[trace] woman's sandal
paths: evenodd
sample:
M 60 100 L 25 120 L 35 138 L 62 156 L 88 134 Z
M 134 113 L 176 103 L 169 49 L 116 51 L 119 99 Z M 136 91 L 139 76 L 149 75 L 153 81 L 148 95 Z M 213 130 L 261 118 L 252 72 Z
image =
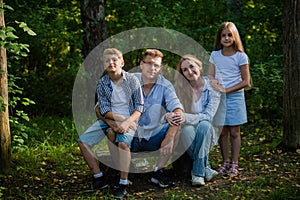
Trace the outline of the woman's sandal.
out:
M 230 165 L 230 163 L 228 162 L 223 162 L 223 163 L 218 170 L 219 174 L 223 176 L 226 175 L 227 175 Z
M 228 172 L 229 177 L 233 178 L 234 177 L 238 176 L 239 172 L 238 171 L 238 163 L 234 162 L 233 161 L 230 165 L 230 168 Z

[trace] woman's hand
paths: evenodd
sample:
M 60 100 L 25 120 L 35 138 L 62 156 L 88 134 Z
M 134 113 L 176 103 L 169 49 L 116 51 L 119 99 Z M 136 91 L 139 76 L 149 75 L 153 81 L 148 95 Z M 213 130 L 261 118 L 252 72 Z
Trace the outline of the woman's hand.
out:
M 211 82 L 210 83 L 213 89 L 222 93 L 225 93 L 226 92 L 225 88 L 222 87 L 218 80 L 214 79 L 213 79 L 209 81 Z
M 185 114 L 182 112 L 171 112 L 166 114 L 166 119 L 171 126 L 178 126 L 183 123 L 185 122 Z

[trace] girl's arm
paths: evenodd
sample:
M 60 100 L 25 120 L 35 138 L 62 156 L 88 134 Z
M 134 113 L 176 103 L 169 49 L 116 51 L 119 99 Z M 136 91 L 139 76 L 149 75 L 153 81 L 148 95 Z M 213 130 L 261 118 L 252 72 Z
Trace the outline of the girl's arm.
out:
M 226 88 L 225 91 L 226 94 L 234 92 L 244 88 L 251 87 L 251 83 L 250 79 L 251 79 L 249 67 L 249 64 L 247 64 L 240 66 L 240 68 L 242 81 L 235 85 L 229 88 Z
M 215 64 L 211 63 L 209 63 L 209 66 L 207 72 L 207 77 L 209 78 L 211 86 L 212 86 L 214 90 L 219 91 L 223 91 L 221 90 L 220 89 L 220 85 L 218 80 L 216 79 L 215 78 Z
M 209 66 L 207 70 L 207 77 L 211 80 L 215 79 L 215 65 L 213 63 L 209 63 Z

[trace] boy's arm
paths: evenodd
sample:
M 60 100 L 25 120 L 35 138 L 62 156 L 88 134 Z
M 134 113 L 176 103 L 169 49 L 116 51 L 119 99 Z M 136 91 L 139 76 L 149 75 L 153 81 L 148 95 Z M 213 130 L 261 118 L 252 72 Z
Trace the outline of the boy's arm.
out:
M 108 119 L 116 121 L 121 122 L 127 119 L 123 116 L 119 114 L 117 114 L 111 111 L 110 111 L 106 113 L 104 117 L 106 118 L 104 119 Z
M 141 112 L 140 112 L 136 110 L 135 110 L 130 117 L 125 120 L 124 121 L 120 123 L 120 129 L 123 131 L 120 133 L 124 133 L 129 132 L 129 128 L 130 129 L 136 130 L 137 129 L 136 122 L 139 118 L 141 114 Z
M 113 128 L 111 129 L 115 132 L 120 132 L 120 126 L 116 123 L 117 122 L 111 119 L 108 119 L 104 117 L 100 114 L 100 108 L 97 106 L 95 109 L 98 120 L 99 119 L 103 121 L 107 124 L 108 124 L 110 128 Z

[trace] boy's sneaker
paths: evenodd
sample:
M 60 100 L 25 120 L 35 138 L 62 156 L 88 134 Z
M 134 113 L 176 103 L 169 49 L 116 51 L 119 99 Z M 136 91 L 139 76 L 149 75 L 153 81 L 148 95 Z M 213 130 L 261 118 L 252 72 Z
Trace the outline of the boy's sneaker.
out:
M 127 193 L 128 185 L 119 184 L 118 189 L 117 187 L 114 195 L 114 198 L 120 199 L 126 197 Z
M 205 170 L 205 180 L 209 182 L 210 181 L 216 176 L 218 175 L 218 172 L 210 168 L 206 167 Z
M 199 176 L 192 175 L 192 186 L 197 186 L 201 185 L 201 186 L 205 185 L 204 178 L 203 177 L 199 177 Z
M 103 177 L 95 178 L 93 176 L 93 181 L 92 183 L 91 190 L 98 190 L 103 189 L 109 186 L 108 185 L 108 184 L 104 177 L 102 176 Z
M 161 169 L 153 173 L 153 175 L 151 179 L 151 183 L 152 181 L 153 183 L 158 185 L 163 188 L 171 187 L 175 185 L 175 184 L 170 178 L 166 177 L 163 171 L 163 169 Z

